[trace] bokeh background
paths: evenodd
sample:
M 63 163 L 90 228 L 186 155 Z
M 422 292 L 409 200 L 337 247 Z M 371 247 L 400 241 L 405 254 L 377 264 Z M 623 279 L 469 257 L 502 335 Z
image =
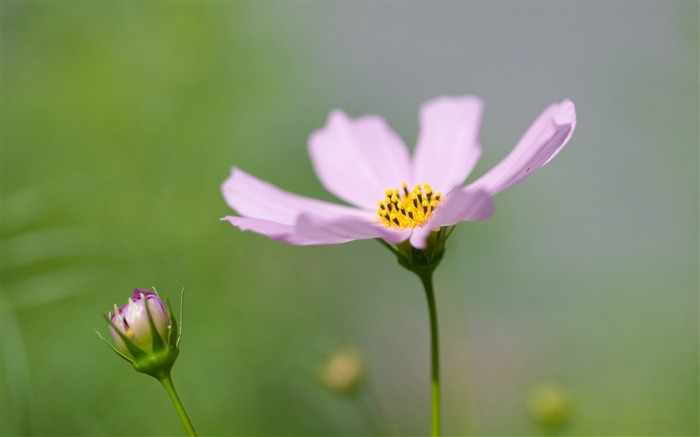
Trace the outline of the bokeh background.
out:
M 93 330 L 108 331 L 101 314 L 126 301 L 134 287 L 157 289 L 178 304 L 181 288 L 186 287 L 183 350 L 172 375 L 194 423 L 202 435 L 424 435 L 429 428 L 428 317 L 419 280 L 401 269 L 389 252 L 373 241 L 325 247 L 293 247 L 238 230 L 218 218 L 231 213 L 218 188 L 234 165 L 296 193 L 332 200 L 314 176 L 306 151 L 307 135 L 322 126 L 330 109 L 383 115 L 412 148 L 418 132 L 417 107 L 434 96 L 476 94 L 487 103 L 482 132 L 483 156 L 470 181 L 502 159 L 537 115 L 549 104 L 569 97 L 576 103 L 579 123 L 571 142 L 555 160 L 524 183 L 497 196 L 495 217 L 486 223 L 461 224 L 448 243 L 448 253 L 435 278 L 442 339 L 444 431 L 452 435 L 543 435 L 527 408 L 533 391 L 554 385 L 568 400 L 569 423 L 557 432 L 566 435 L 699 435 L 698 274 L 698 2 L 687 2 L 55 2 L 2 2 L 2 435 L 179 435 L 183 430 L 164 392 L 154 380 L 136 373 L 98 340 Z M 348 346 L 362 353 L 365 376 L 357 394 L 345 396 L 327 390 L 317 376 L 329 356 Z

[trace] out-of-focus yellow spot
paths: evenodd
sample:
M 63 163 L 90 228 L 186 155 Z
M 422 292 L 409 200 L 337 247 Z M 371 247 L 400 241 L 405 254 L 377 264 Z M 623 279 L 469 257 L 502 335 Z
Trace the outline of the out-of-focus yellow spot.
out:
M 332 391 L 345 394 L 355 391 L 359 386 L 362 380 L 363 374 L 363 361 L 360 353 L 355 348 L 347 347 L 338 350 L 331 355 L 324 364 L 321 370 L 321 381 L 326 388 Z
M 572 412 L 572 403 L 570 397 L 562 387 L 556 384 L 548 383 L 537 387 L 531 392 L 529 400 L 529 410 L 535 421 L 542 427 L 550 431 L 558 430 L 565 426 L 570 420 Z

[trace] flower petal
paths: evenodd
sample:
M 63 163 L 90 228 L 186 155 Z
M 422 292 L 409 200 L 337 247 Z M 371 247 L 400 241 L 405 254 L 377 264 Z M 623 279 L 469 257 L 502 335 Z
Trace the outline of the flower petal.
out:
M 475 188 L 483 188 L 493 195 L 522 181 L 552 159 L 561 150 L 571 137 L 576 125 L 576 114 L 574 104 L 567 99 L 560 103 L 551 105 L 542 113 L 530 127 L 507 157 L 488 172 L 469 186 Z
M 333 111 L 329 116 L 325 126 L 311 135 L 309 141 L 309 152 L 316 174 L 326 189 L 340 198 L 352 204 L 372 211 L 376 209 L 377 203 L 383 196 L 386 189 L 399 187 L 401 183 L 410 179 L 410 161 L 407 148 L 401 139 L 380 116 L 364 116 L 354 120 L 341 111 Z
M 414 156 L 414 169 L 415 183 L 428 183 L 437 191 L 444 193 L 450 192 L 456 185 L 461 185 L 474 167 L 480 157 L 481 151 L 479 140 L 479 133 L 484 104 L 479 98 L 471 96 L 463 97 L 440 97 L 424 103 L 420 110 L 420 132 Z
M 228 216 L 221 219 L 228 221 L 243 231 L 251 231 L 268 237 L 275 240 L 295 245 L 305 245 L 330 244 L 332 243 L 302 237 L 297 234 L 297 229 L 295 225 L 291 225 L 279 223 L 262 219 L 240 217 L 234 216 Z
M 388 228 L 383 225 L 368 218 L 359 218 L 350 216 L 340 219 L 330 220 L 315 216 L 305 214 L 300 216 L 297 226 L 299 235 L 305 238 L 317 240 L 324 240 L 331 244 L 365 239 L 380 238 L 390 243 L 395 244 L 399 243 L 409 238 L 411 231 L 409 228 L 402 230 Z
M 260 219 L 281 224 L 294 225 L 299 215 L 303 212 L 312 212 L 317 215 L 329 217 L 352 215 L 358 215 L 365 216 L 364 212 L 356 209 L 317 200 L 287 192 L 267 182 L 260 180 L 237 168 L 233 168 L 231 176 L 226 180 L 222 186 L 223 195 L 228 204 L 240 214 L 245 217 Z
M 432 231 L 444 226 L 450 226 L 458 223 L 462 221 L 479 221 L 489 219 L 493 213 L 494 207 L 491 197 L 485 190 L 464 188 L 455 190 L 445 197 L 443 201 L 426 224 L 420 227 L 415 228 L 411 237 L 411 246 L 421 249 L 426 247 L 428 237 Z

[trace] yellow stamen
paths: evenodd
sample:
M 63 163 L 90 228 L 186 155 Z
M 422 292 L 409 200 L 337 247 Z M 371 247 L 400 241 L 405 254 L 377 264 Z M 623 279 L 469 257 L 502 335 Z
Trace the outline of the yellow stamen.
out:
M 410 192 L 405 181 L 403 182 L 400 189 L 386 189 L 384 199 L 378 201 L 379 208 L 377 212 L 379 219 L 385 226 L 403 229 L 408 227 L 413 228 L 420 226 L 427 222 L 432 214 L 440 204 L 442 197 L 441 193 L 433 191 L 432 187 L 426 183 L 422 186 L 418 185 Z

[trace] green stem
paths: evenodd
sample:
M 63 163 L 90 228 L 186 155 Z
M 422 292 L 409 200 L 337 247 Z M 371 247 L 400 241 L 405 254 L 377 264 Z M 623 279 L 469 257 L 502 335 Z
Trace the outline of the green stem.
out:
M 167 375 L 158 379 L 161 383 L 170 397 L 175 407 L 184 427 L 187 432 L 188 436 L 193 437 L 197 436 L 196 432 L 179 398 L 172 382 L 169 372 Z
M 439 342 L 437 314 L 432 279 L 432 270 L 418 274 L 425 289 L 428 304 L 430 319 L 431 341 L 431 380 L 432 408 L 432 415 L 431 436 L 435 437 L 440 436 L 440 379 L 439 356 Z

